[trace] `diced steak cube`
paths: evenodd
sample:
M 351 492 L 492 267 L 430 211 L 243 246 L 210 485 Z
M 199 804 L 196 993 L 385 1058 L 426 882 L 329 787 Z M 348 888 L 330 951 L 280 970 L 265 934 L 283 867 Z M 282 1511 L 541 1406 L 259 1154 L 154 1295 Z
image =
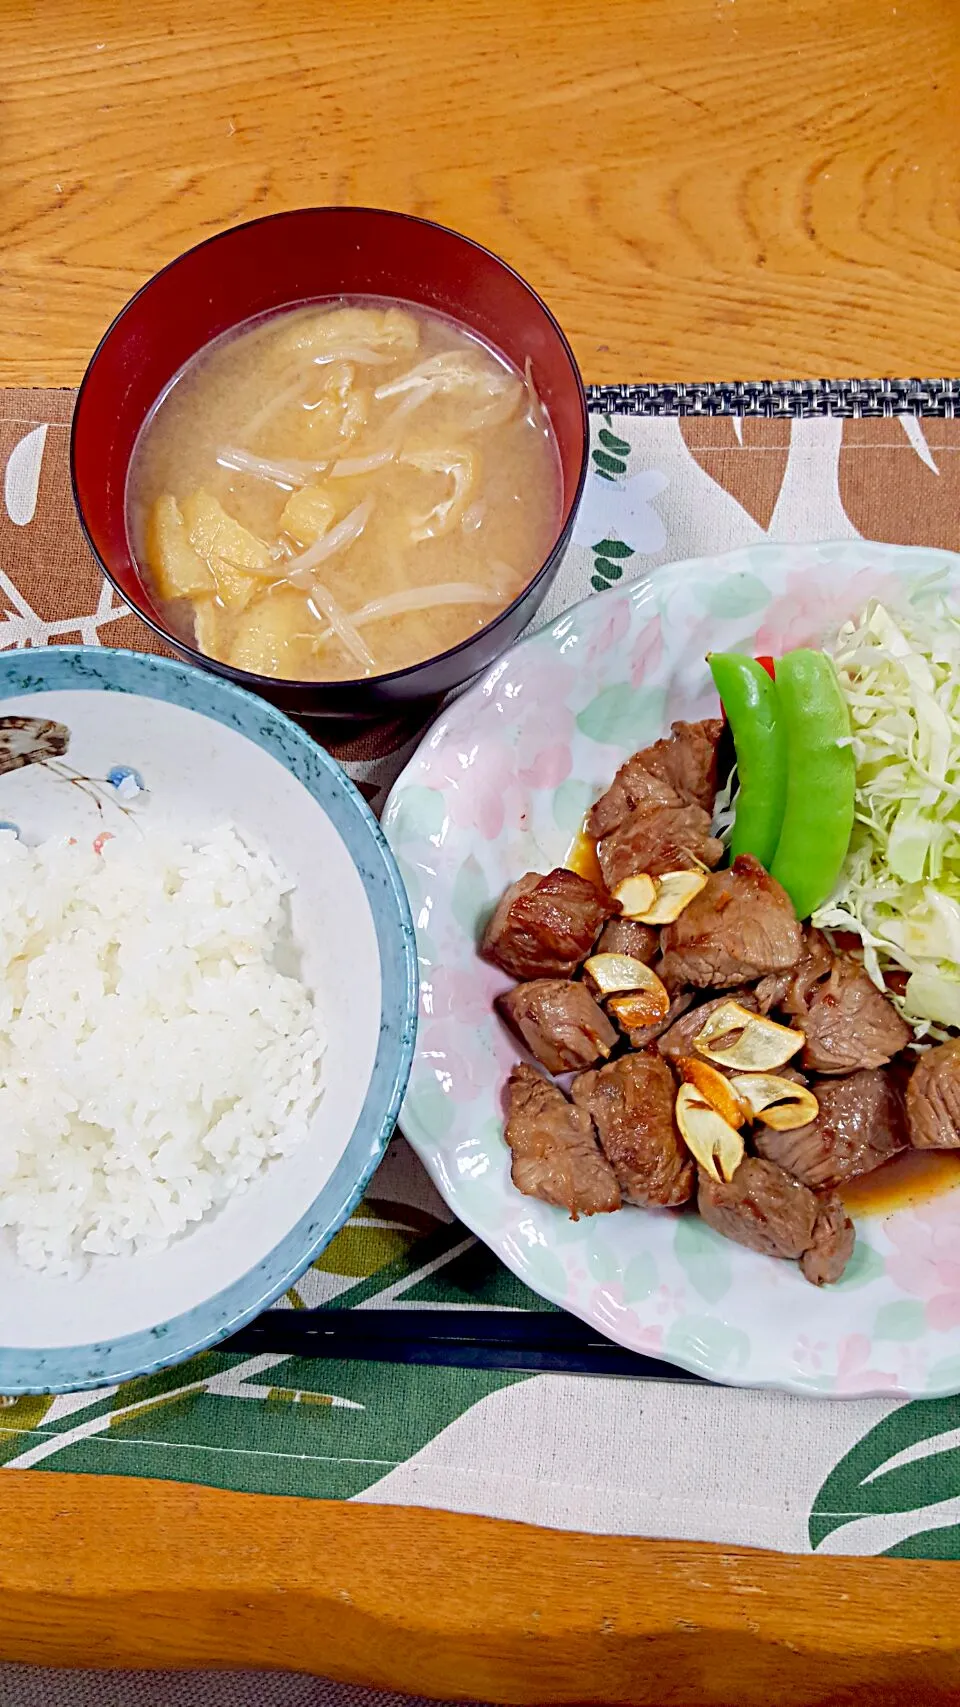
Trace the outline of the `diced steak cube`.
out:
M 910 1077 L 906 1097 L 910 1142 L 915 1148 L 960 1149 L 960 1038 L 936 1046 L 921 1056 Z
M 712 836 L 710 816 L 698 805 L 640 805 L 610 833 L 598 842 L 597 855 L 606 883 L 613 889 L 627 877 L 644 872 L 657 876 L 667 872 L 716 865 L 724 853 L 722 843 Z
M 800 1264 L 803 1275 L 813 1285 L 831 1284 L 840 1279 L 852 1255 L 855 1243 L 855 1228 L 840 1199 L 830 1194 L 818 1199 L 818 1211 L 811 1244 L 801 1257 Z
M 504 1136 L 512 1154 L 511 1176 L 515 1186 L 525 1194 L 568 1210 L 572 1218 L 615 1211 L 621 1207 L 621 1194 L 614 1172 L 598 1145 L 589 1113 L 572 1103 L 529 1065 L 519 1064 L 512 1070 L 507 1087 L 507 1122 Z
M 873 983 L 860 961 L 848 954 L 834 952 L 818 931 L 810 931 L 795 976 L 779 1004 L 805 1034 L 802 1064 L 807 1070 L 825 1074 L 843 1074 L 884 1066 L 911 1041 L 912 1032 L 888 996 Z
M 719 718 L 697 722 L 674 722 L 672 735 L 635 754 L 620 768 L 611 786 L 591 810 L 586 825 L 589 834 L 597 838 L 605 836 L 618 827 L 638 806 L 661 804 L 696 805 L 712 815 L 717 787 L 717 748 L 722 732 L 722 724 Z M 670 791 L 668 796 L 651 785 L 658 782 Z
M 904 1148 L 908 1141 L 903 1095 L 893 1073 L 879 1069 L 859 1071 L 848 1077 L 820 1081 L 812 1087 L 819 1103 L 819 1114 L 813 1122 L 790 1131 L 777 1131 L 758 1123 L 753 1136 L 757 1152 L 814 1190 L 829 1189 L 878 1167 Z
M 532 1055 L 552 1074 L 578 1070 L 592 1065 L 600 1058 L 606 1059 L 618 1039 L 618 1032 L 582 983 L 559 979 L 537 979 L 519 984 L 499 997 L 497 1004 L 502 1015 L 522 1039 Z
M 793 984 L 794 974 L 792 970 L 767 975 L 756 984 L 754 991 L 758 1012 L 763 1015 L 768 1015 L 773 1011 L 781 1008 L 784 1001 Z
M 715 1231 L 761 1254 L 800 1262 L 805 1277 L 815 1285 L 839 1278 L 853 1248 L 854 1228 L 838 1199 L 828 1196 L 820 1198 L 769 1160 L 745 1156 L 730 1182 L 717 1181 L 700 1171 L 697 1203 L 702 1217 Z
M 684 803 L 696 804 L 712 814 L 717 790 L 717 751 L 724 727 L 721 718 L 673 722 L 671 736 L 657 741 L 646 751 L 646 768 L 654 775 L 669 783 Z
M 663 953 L 660 975 L 671 991 L 690 984 L 698 988 L 735 986 L 796 965 L 801 954 L 802 932 L 787 893 L 750 854 L 741 854 L 730 869 L 711 873 L 699 894 L 695 896 L 675 922 L 665 927 L 661 938 Z
M 648 771 L 643 761 L 645 754 L 635 755 L 622 766 L 612 786 L 588 812 L 584 827 L 587 833 L 599 841 L 610 835 L 638 810 L 650 810 L 658 808 L 678 808 L 684 804 L 672 785 Z
M 578 874 L 560 867 L 544 877 L 530 872 L 506 889 L 483 935 L 480 952 L 518 979 L 569 976 L 590 953 L 604 920 L 619 914 L 620 906 L 609 893 Z
M 598 1070 L 581 1074 L 572 1085 L 573 1101 L 592 1115 L 603 1149 L 616 1174 L 625 1202 L 646 1207 L 678 1206 L 692 1196 L 695 1169 L 674 1122 L 675 1085 L 668 1067 L 651 1053 L 628 1054 Z
M 629 956 L 651 966 L 660 951 L 659 929 L 633 920 L 612 917 L 605 925 L 595 948 L 594 953 L 615 953 Z

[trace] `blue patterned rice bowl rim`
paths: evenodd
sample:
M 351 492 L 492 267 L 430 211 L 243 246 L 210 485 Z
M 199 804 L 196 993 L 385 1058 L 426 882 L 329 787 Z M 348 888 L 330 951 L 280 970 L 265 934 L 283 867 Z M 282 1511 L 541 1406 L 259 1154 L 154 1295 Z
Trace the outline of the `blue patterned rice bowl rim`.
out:
M 74 1391 L 102 1387 L 179 1363 L 229 1337 L 282 1296 L 319 1255 L 358 1205 L 393 1133 L 410 1072 L 417 1026 L 418 976 L 415 937 L 408 899 L 394 857 L 370 808 L 333 758 L 284 714 L 248 692 L 177 661 L 114 648 L 52 647 L 0 655 L 0 699 L 64 690 L 136 694 L 193 711 L 238 732 L 275 758 L 318 802 L 343 841 L 360 878 L 372 915 L 381 965 L 381 1017 L 378 1044 L 364 1103 L 340 1160 L 319 1195 L 268 1256 L 223 1290 L 167 1321 L 107 1342 L 42 1348 L 0 1348 L 0 1393 L 7 1395 Z

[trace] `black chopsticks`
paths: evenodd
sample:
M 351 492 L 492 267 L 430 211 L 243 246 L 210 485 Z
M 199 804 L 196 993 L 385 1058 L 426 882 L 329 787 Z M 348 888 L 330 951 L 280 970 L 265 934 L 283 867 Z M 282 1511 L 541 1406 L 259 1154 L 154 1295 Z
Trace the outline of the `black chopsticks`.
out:
M 566 1313 L 491 1309 L 360 1309 L 346 1311 L 273 1309 L 226 1341 L 221 1349 L 236 1353 L 283 1352 L 296 1356 L 344 1361 L 358 1360 L 496 1370 L 569 1373 L 699 1383 L 702 1378 L 654 1358 L 624 1350 Z

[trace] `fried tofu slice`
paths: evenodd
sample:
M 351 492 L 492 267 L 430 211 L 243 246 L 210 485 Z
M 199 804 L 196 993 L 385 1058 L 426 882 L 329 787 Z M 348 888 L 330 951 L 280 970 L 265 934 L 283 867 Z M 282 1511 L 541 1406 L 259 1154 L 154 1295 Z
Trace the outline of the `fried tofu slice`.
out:
M 224 632 L 223 611 L 213 598 L 205 598 L 196 602 L 194 608 L 194 642 L 198 650 L 206 656 L 220 660 L 225 660 L 226 643 Z
M 173 494 L 162 494 L 155 502 L 150 513 L 146 542 L 146 559 L 160 595 L 167 599 L 199 598 L 217 591 L 212 570 L 192 545 L 183 515 Z
M 218 559 L 238 570 L 256 571 L 269 568 L 273 560 L 269 547 L 227 513 L 218 499 L 206 490 L 199 489 L 183 502 L 182 511 L 190 545 L 200 557 L 210 560 Z
M 239 668 L 269 677 L 302 678 L 306 676 L 313 656 L 309 634 L 310 618 L 304 595 L 289 588 L 278 587 L 260 597 L 238 618 L 226 660 Z
M 419 343 L 419 326 L 414 316 L 397 307 L 382 309 L 353 306 L 322 310 L 314 317 L 299 318 L 283 335 L 280 347 L 313 355 L 324 355 L 340 349 L 361 348 L 392 355 L 415 352 Z
M 325 533 L 333 521 L 336 512 L 334 502 L 321 488 L 308 486 L 292 493 L 284 507 L 280 519 L 280 528 L 305 549 Z
M 218 598 L 225 609 L 238 612 L 244 610 L 251 601 L 264 591 L 264 580 L 236 568 L 222 559 L 214 559 L 211 566 L 215 577 Z M 278 564 L 278 578 L 283 572 Z

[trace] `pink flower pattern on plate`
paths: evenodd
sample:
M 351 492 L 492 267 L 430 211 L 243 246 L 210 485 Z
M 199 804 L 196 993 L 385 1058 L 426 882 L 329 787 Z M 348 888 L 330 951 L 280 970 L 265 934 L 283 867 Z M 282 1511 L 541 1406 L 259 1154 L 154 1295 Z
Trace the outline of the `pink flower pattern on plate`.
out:
M 788 576 L 784 592 L 768 606 L 755 638 L 755 655 L 780 656 L 787 651 L 806 646 L 819 647 L 829 640 L 843 622 L 856 615 L 871 597 L 887 597 L 896 592 L 897 578 L 866 568 L 846 579 L 825 575 L 812 564 L 809 569 L 798 569 Z
M 819 1371 L 822 1367 L 827 1347 L 825 1342 L 821 1340 L 814 1340 L 805 1334 L 801 1334 L 797 1339 L 794 1350 L 794 1360 L 798 1367 L 815 1372 Z
M 663 631 L 660 616 L 653 616 L 639 636 L 630 653 L 631 684 L 635 687 L 640 686 L 648 675 L 653 674 L 660 666 L 663 654 Z
M 898 1376 L 894 1371 L 869 1368 L 869 1360 L 873 1351 L 872 1341 L 866 1334 L 850 1334 L 839 1342 L 835 1389 L 838 1394 L 855 1394 L 864 1390 L 876 1392 L 895 1392 L 899 1390 Z
M 613 1282 L 600 1287 L 594 1287 L 588 1296 L 591 1312 L 604 1331 L 620 1343 L 625 1343 L 639 1350 L 654 1353 L 661 1351 L 664 1330 L 659 1326 L 644 1324 L 635 1310 L 625 1303 L 622 1284 Z
M 564 704 L 556 704 L 548 695 L 543 700 L 529 703 L 514 736 L 514 759 L 519 780 L 528 788 L 556 788 L 570 773 L 572 759 L 571 746 L 574 730 L 573 712 Z
M 569 745 L 564 742 L 554 742 L 539 749 L 532 760 L 519 771 L 519 779 L 526 787 L 540 789 L 557 788 L 570 774 L 572 762 Z
M 886 1262 L 887 1273 L 904 1292 L 923 1301 L 928 1324 L 935 1330 L 946 1331 L 960 1326 L 960 1253 L 958 1249 L 955 1202 L 948 1196 L 918 1207 L 913 1214 L 891 1217 L 887 1227 L 888 1236 L 895 1249 Z
M 463 1048 L 462 1035 L 456 1027 L 449 1024 L 423 1025 L 418 1040 L 418 1049 L 429 1066 L 436 1081 L 447 1094 L 454 1095 L 456 1103 L 475 1100 L 485 1089 L 488 1076 L 489 1058 L 472 1056 Z
M 459 830 L 476 830 L 485 841 L 493 841 L 500 835 L 507 820 L 508 806 L 519 812 L 520 789 L 516 779 L 514 751 L 505 741 L 487 740 L 479 743 L 457 742 L 456 758 L 448 761 L 446 802 L 451 823 Z M 511 792 L 517 796 L 518 800 L 511 800 Z
M 448 964 L 436 965 L 422 982 L 422 995 L 429 991 L 429 1010 L 423 1000 L 423 1008 L 438 1022 L 450 1018 L 460 1025 L 482 1024 L 488 1020 L 496 996 L 512 982 L 500 969 L 479 959 L 475 971 Z
M 600 659 L 613 647 L 617 646 L 629 632 L 631 620 L 630 605 L 620 597 L 611 601 L 612 608 L 608 613 L 604 611 L 605 619 L 588 643 L 585 653 L 586 665 L 592 665 Z

